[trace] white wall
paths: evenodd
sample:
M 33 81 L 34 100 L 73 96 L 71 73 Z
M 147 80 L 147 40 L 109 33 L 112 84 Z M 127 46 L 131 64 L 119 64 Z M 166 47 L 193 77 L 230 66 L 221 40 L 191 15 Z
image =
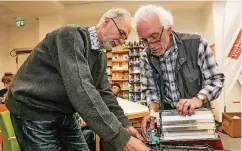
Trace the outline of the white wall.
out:
M 174 22 L 174 30 L 177 31 L 181 32 L 196 33 L 204 35 L 204 22 L 203 11 L 181 11 L 177 12 L 173 12 Z
M 13 49 L 20 48 L 33 48 L 38 44 L 39 40 L 39 29 L 38 24 L 30 24 L 32 25 L 25 23 L 27 24 L 23 27 L 9 27 L 8 37 L 7 44 L 7 50 L 9 54 Z M 16 61 L 16 57 L 13 57 L 9 55 L 8 58 L 9 58 L 8 71 L 15 73 L 16 73 L 17 68 Z
M 207 39 L 209 44 L 210 45 L 214 43 L 214 32 L 213 21 L 212 6 L 213 5 L 209 4 L 204 8 L 203 13 L 203 17 L 204 31 L 204 35 Z
M 65 24 L 65 20 L 62 16 L 58 15 L 55 15 L 51 16 L 43 16 L 39 17 L 39 41 L 41 41 L 45 38 L 47 33 L 51 32 L 56 29 L 64 25 Z
M 226 112 L 241 112 L 241 105 L 240 107 L 241 103 L 241 86 L 239 82 L 237 81 L 234 86 L 230 94 L 228 94 L 229 96 L 227 98 L 226 103 L 227 101 L 226 106 Z M 239 101 L 240 103 L 238 103 Z
M 4 73 L 8 71 L 7 68 L 9 62 L 8 55 L 9 54 L 6 47 L 7 47 L 7 46 L 6 42 L 7 44 L 8 34 L 8 29 L 5 25 L 1 24 L 0 25 L 0 36 L 1 34 L 0 39 L 0 81 L 1 79 L 4 74 Z M 2 89 L 4 87 L 1 81 L 0 82 L 0 89 Z
M 204 29 L 204 16 L 203 11 L 175 11 L 177 12 L 172 12 L 174 19 L 174 30 L 177 31 L 181 32 L 198 33 L 203 35 L 205 34 Z M 97 24 L 100 18 L 91 18 L 91 16 L 89 20 L 79 20 L 71 21 L 67 19 L 66 19 L 67 24 L 75 24 L 85 26 L 93 26 Z M 137 40 L 137 36 L 135 32 L 133 31 L 131 31 L 128 40 L 132 41 Z

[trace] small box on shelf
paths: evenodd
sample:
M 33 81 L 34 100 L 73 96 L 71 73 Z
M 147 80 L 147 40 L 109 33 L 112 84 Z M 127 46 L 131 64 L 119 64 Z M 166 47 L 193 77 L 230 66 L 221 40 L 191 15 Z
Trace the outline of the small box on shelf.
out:
M 141 93 L 135 93 L 135 102 L 141 101 Z
M 134 81 L 135 83 L 139 83 L 140 81 L 140 75 L 139 74 L 135 74 L 134 77 Z
M 107 53 L 107 58 L 110 59 L 112 58 L 112 52 L 107 52 L 106 55 Z
M 108 75 L 111 75 L 111 67 L 107 67 L 106 70 Z
M 107 63 L 107 65 L 108 67 L 112 67 L 112 60 L 108 60 Z
M 141 88 L 140 84 L 135 84 L 134 87 L 134 91 L 137 92 L 141 92 Z
M 130 83 L 134 82 L 134 75 L 130 74 L 129 77 L 129 81 Z
M 135 102 L 135 97 L 133 93 L 129 93 L 129 101 Z

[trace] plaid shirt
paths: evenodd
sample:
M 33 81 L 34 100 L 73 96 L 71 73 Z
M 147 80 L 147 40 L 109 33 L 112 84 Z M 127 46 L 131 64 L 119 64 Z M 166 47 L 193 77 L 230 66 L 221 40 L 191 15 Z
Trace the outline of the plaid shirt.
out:
M 208 46 L 207 41 L 204 37 L 201 37 L 199 46 L 197 63 L 202 73 L 202 88 L 198 93 L 207 96 L 208 100 L 210 101 L 218 97 L 222 89 L 224 81 L 224 74 L 220 72 L 218 66 L 211 50 Z M 181 98 L 180 92 L 179 92 L 177 84 L 175 81 L 175 70 L 176 62 L 178 55 L 178 48 L 174 36 L 173 37 L 173 46 L 165 52 L 165 54 L 159 57 L 160 61 L 161 70 L 163 74 L 164 86 L 164 101 L 168 103 L 173 107 L 175 107 L 177 103 Z M 149 63 L 145 49 L 141 55 L 141 63 L 140 61 L 141 69 L 141 76 L 142 90 L 146 96 L 147 104 L 149 105 L 154 102 L 159 103 L 160 101 L 160 96 L 159 89 L 156 85 L 152 75 L 153 71 L 149 64 Z

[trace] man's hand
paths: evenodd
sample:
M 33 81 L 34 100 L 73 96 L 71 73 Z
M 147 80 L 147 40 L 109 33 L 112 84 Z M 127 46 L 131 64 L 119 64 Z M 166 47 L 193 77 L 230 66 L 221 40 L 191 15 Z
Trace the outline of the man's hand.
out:
M 82 119 L 81 118 L 80 123 L 81 127 L 86 127 L 87 126 L 86 122 Z
M 142 141 L 143 142 L 145 142 L 145 140 L 134 127 L 130 126 L 127 128 L 126 127 L 126 131 L 132 136 Z
M 192 115 L 193 114 L 195 109 L 201 107 L 203 103 L 202 100 L 201 100 L 196 97 L 194 97 L 190 99 L 183 99 L 179 100 L 178 104 L 177 105 L 177 110 L 180 115 L 186 116 L 187 115 L 187 111 L 189 108 L 189 115 Z
M 141 143 L 143 142 L 131 136 L 130 140 L 128 142 L 123 148 L 122 150 L 125 151 L 150 151 L 151 149 L 147 147 L 144 143 Z
M 155 127 L 155 123 L 156 125 L 155 119 L 150 118 L 152 117 L 152 112 L 150 112 L 150 115 L 148 115 L 143 118 L 141 128 L 143 137 L 146 138 L 147 137 L 146 132 L 147 134 L 147 129 L 149 128 L 154 129 Z

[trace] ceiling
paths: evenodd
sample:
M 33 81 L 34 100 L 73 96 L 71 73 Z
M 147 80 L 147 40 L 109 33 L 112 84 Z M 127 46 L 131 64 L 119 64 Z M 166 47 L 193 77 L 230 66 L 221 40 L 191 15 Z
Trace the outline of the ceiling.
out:
M 161 5 L 166 8 L 172 11 L 199 11 L 204 9 L 210 2 L 206 1 L 194 2 L 190 1 L 184 2 L 180 1 L 178 2 L 174 1 L 170 2 L 166 1 L 159 2 L 159 1 L 154 2 L 148 1 L 103 1 L 98 1 L 41 1 L 17 1 L 13 2 L 13 1 L 0 2 L 0 21 L 5 24 L 9 26 L 15 26 L 15 21 L 18 16 L 23 19 L 30 24 L 37 24 L 39 16 L 56 15 L 60 15 L 69 20 L 74 21 L 72 20 L 95 19 L 100 18 L 103 13 L 109 9 L 116 7 L 120 7 L 125 8 L 132 14 L 141 6 L 147 4 L 152 4 Z

